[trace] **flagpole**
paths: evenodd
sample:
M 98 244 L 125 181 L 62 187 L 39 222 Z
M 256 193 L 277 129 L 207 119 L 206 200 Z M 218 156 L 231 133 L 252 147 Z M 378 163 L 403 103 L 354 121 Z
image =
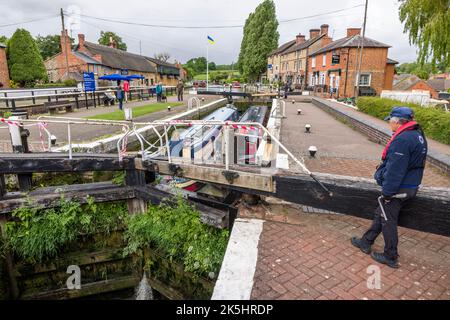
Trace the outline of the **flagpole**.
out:
M 207 73 L 206 86 L 208 92 L 209 90 L 209 47 L 208 49 L 209 45 L 208 43 L 207 46 L 207 51 L 206 49 L 207 53 L 206 55 L 207 65 Z

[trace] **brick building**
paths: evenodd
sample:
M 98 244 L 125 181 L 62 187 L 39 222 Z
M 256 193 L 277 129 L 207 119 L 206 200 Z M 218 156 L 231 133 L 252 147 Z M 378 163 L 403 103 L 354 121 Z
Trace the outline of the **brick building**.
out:
M 433 99 L 438 99 L 438 93 L 428 82 L 421 79 L 417 76 L 412 74 L 402 74 L 398 76 L 394 81 L 393 90 L 398 91 L 414 91 L 412 90 L 428 91 Z
M 357 73 L 360 49 L 362 41 L 361 28 L 348 28 L 346 37 L 332 42 L 317 50 L 309 55 L 307 80 L 309 86 L 327 93 L 333 91 L 336 97 L 351 97 L 355 95 Z M 360 91 L 375 93 L 380 96 L 382 90 L 391 90 L 394 72 L 394 67 L 397 62 L 388 58 L 388 50 L 390 46 L 366 37 L 364 41 L 364 46 L 361 70 L 361 76 L 359 80 Z
M 83 34 L 78 34 L 78 45 L 72 50 L 70 42 L 64 40 L 67 35 L 67 30 L 61 35 L 61 52 L 45 61 L 45 65 L 51 82 L 56 82 L 67 79 L 74 79 L 81 82 L 83 72 L 94 72 L 97 77 L 107 74 L 117 73 L 126 74 L 138 74 L 143 76 L 145 80 L 132 80 L 143 84 L 152 85 L 160 81 L 165 85 L 173 85 L 179 76 L 179 70 L 175 65 L 132 53 L 117 49 L 116 44 L 111 40 L 109 47 L 86 41 Z M 69 72 L 67 75 L 67 62 L 69 66 Z M 66 52 L 68 61 L 66 62 Z
M 280 76 L 281 68 L 281 57 L 282 53 L 295 44 L 296 44 L 296 40 L 292 40 L 282 45 L 275 50 L 271 52 L 268 58 L 268 63 L 267 78 L 270 82 L 274 82 L 282 80 Z
M 333 41 L 328 35 L 329 25 L 323 24 L 320 29 L 311 29 L 309 32 L 309 38 L 307 41 L 305 35 L 299 34 L 297 35 L 295 44 L 281 53 L 280 58 L 281 68 L 280 73 L 280 77 L 282 81 L 292 84 L 298 89 L 303 88 L 306 84 L 306 78 L 308 63 L 308 58 L 309 52 L 313 52 Z
M 6 47 L 5 45 L 0 43 L 0 88 L 9 88 L 9 79 L 10 81 L 7 62 L 6 53 Z

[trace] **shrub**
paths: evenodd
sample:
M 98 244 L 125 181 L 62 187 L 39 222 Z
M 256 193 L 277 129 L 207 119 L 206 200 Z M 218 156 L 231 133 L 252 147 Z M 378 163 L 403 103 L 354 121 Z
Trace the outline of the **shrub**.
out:
M 56 256 L 67 245 L 76 240 L 78 236 L 100 232 L 107 233 L 124 226 L 122 225 L 128 212 L 124 203 L 117 203 L 95 204 L 91 198 L 88 198 L 88 203 L 84 205 L 75 202 L 71 202 L 61 199 L 60 206 L 56 208 L 46 209 L 22 207 L 13 212 L 13 217 L 18 220 L 6 223 L 6 245 L 21 258 L 30 263 L 40 262 Z
M 228 240 L 228 230 L 219 230 L 203 224 L 200 220 L 199 213 L 188 204 L 179 196 L 173 204 L 168 203 L 157 206 L 150 206 L 147 213 L 132 216 L 128 222 L 128 229 L 125 233 L 125 238 L 128 244 L 124 251 L 125 255 L 134 253 L 144 248 L 149 245 L 165 254 L 171 259 L 183 263 L 185 271 L 192 272 L 199 275 L 209 275 L 212 279 L 217 274 L 220 268 L 226 248 Z
M 394 106 L 407 106 L 413 109 L 415 114 L 415 119 L 421 126 L 427 136 L 437 141 L 450 145 L 450 113 L 444 111 L 444 110 L 432 107 L 426 108 L 416 104 L 410 103 L 405 103 L 400 101 L 382 98 L 372 97 L 362 97 L 357 99 L 357 105 L 359 110 L 365 113 L 376 117 L 383 120 L 390 112 Z

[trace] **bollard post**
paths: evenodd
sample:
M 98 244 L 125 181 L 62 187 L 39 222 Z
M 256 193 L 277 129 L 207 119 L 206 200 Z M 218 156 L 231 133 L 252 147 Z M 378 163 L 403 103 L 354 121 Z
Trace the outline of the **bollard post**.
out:
M 27 139 L 29 135 L 29 131 L 23 128 L 23 124 L 20 123 L 20 119 L 26 119 L 27 117 L 26 112 L 14 112 L 10 119 L 14 121 L 19 122 L 20 126 L 13 125 L 9 125 L 9 129 L 12 146 L 14 153 L 28 153 L 29 151 Z M 31 189 L 32 183 L 32 174 L 18 174 L 19 187 L 21 191 L 27 191 Z

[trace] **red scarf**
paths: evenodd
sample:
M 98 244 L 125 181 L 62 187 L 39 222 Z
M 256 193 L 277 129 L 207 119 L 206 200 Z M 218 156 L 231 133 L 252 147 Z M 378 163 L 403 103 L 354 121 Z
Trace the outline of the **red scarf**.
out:
M 387 144 L 382 153 L 382 160 L 385 160 L 386 158 L 387 152 L 390 145 L 395 138 L 400 134 L 405 131 L 413 130 L 417 124 L 417 122 L 413 121 L 409 121 L 398 128 L 393 135 Z

